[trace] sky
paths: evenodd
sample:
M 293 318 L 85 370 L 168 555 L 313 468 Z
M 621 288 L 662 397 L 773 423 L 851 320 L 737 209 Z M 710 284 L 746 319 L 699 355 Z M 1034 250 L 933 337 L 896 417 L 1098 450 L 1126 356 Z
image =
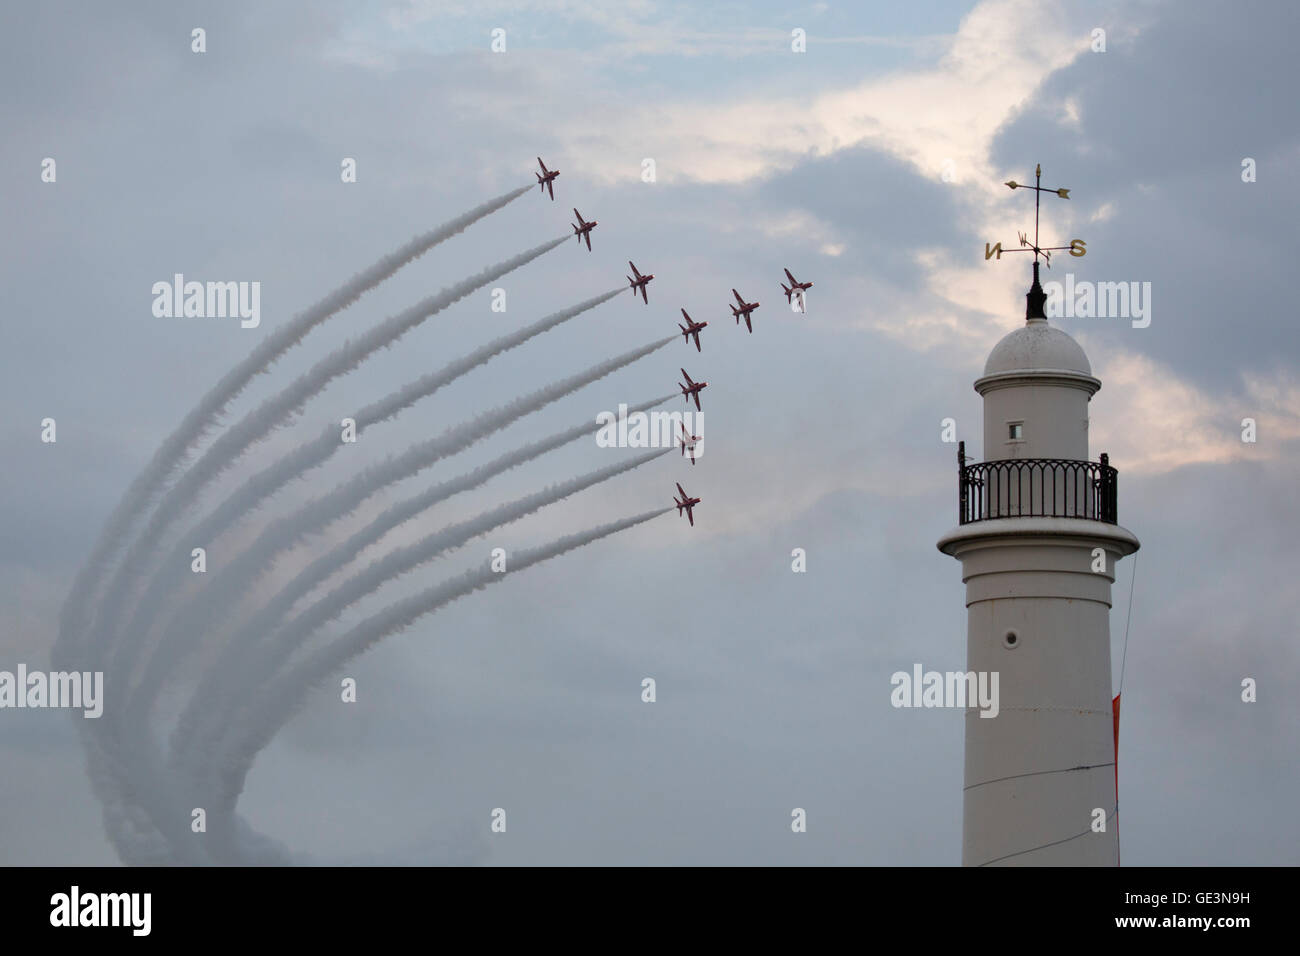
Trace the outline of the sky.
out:
M 694 467 L 675 452 L 490 534 L 385 586 L 317 635 L 322 644 L 377 611 L 487 558 L 668 504 L 675 481 L 702 498 L 693 529 L 672 513 L 504 579 L 423 619 L 346 666 L 359 694 L 344 705 L 334 682 L 318 688 L 254 763 L 238 812 L 253 827 L 314 861 L 479 864 L 954 865 L 961 861 L 962 713 L 890 706 L 894 671 L 965 669 L 965 613 L 959 565 L 934 545 L 956 522 L 955 447 L 941 435 L 949 417 L 972 455 L 982 455 L 981 401 L 971 386 L 994 344 L 1023 321 L 1026 257 L 984 258 L 986 242 L 1012 247 L 1033 213 L 1007 179 L 1069 186 L 1070 200 L 1044 199 L 1043 237 L 1086 240 L 1086 258 L 1056 257 L 1045 279 L 1149 283 L 1150 325 L 1119 317 L 1053 319 L 1083 346 L 1103 387 L 1091 404 L 1091 449 L 1119 469 L 1119 519 L 1143 544 L 1117 571 L 1111 624 L 1114 689 L 1124 673 L 1119 785 L 1125 865 L 1300 863 L 1297 560 L 1300 370 L 1291 249 L 1300 201 L 1300 119 L 1291 46 L 1300 14 L 1291 4 L 982 2 L 908 4 L 406 3 L 13 3 L 0 12 L 3 352 L 0 362 L 0 670 L 47 668 L 72 582 L 127 487 L 202 393 L 292 316 L 413 236 L 532 180 L 537 155 L 560 172 L 553 203 L 535 189 L 420 258 L 317 329 L 252 383 L 222 420 L 228 426 L 325 356 L 388 316 L 490 264 L 569 232 L 572 207 L 599 221 L 590 252 L 570 241 L 500 280 L 507 310 L 494 312 L 488 287 L 423 323 L 330 385 L 213 483 L 173 530 L 191 527 L 241 481 L 366 403 L 522 324 L 624 284 L 628 259 L 654 275 L 647 306 L 625 294 L 501 356 L 380 426 L 225 534 L 214 555 L 244 547 L 265 525 L 366 467 L 512 398 L 675 332 L 681 307 L 708 324 L 701 353 L 678 341 L 382 493 L 279 560 L 239 603 L 186 624 L 210 649 L 313 558 L 409 493 L 600 412 L 674 392 L 679 367 L 706 381 L 703 453 Z M 117 864 L 74 721 L 56 710 L 1 710 L 0 864 Z M 355 566 L 449 523 L 630 454 L 586 440 L 527 464 L 397 530 Z M 261 322 L 155 316 L 151 287 L 174 276 L 261 283 Z M 797 315 L 777 288 L 785 268 L 816 284 Z M 761 303 L 750 335 L 724 309 L 733 287 Z M 189 667 L 169 683 L 159 725 L 200 676 Z M 807 810 L 807 833 L 791 834 L 793 807 Z M 1258 680 L 1258 701 L 1241 701 L 1242 679 Z M 493 809 L 507 810 L 507 832 L 490 831 Z

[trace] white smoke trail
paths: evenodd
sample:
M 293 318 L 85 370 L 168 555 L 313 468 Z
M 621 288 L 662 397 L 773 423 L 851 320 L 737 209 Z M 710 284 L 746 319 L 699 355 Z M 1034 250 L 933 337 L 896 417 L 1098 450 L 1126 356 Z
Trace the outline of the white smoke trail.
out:
M 507 453 L 456 477 L 437 484 L 404 501 L 389 506 L 371 522 L 304 568 L 234 634 L 208 669 L 173 731 L 170 748 L 174 764 L 180 764 L 193 749 L 192 742 L 204 719 L 210 727 L 221 727 L 227 716 L 219 701 L 236 679 L 242 660 L 254 650 L 256 642 L 274 631 L 297 601 L 396 527 L 453 496 L 481 485 L 494 477 L 603 427 L 587 421 Z M 647 411 L 677 396 L 670 394 L 627 408 L 629 416 Z
M 86 758 L 88 775 L 94 792 L 101 805 L 105 831 L 123 863 L 130 865 L 160 865 L 179 862 L 172 848 L 172 839 L 154 824 L 155 798 L 159 792 L 152 779 L 143 775 L 136 777 L 127 774 L 120 758 L 120 748 L 102 733 L 101 722 L 79 720 L 77 725 Z M 177 809 L 157 815 L 164 824 L 171 818 L 178 818 L 185 811 Z
M 105 589 L 89 647 L 80 648 L 94 659 L 108 651 L 123 601 L 129 597 L 135 580 L 147 569 L 147 550 L 155 544 L 172 519 L 185 508 L 194 494 L 231 464 L 246 448 L 272 430 L 282 416 L 290 414 L 335 376 L 346 373 L 370 353 L 391 342 L 417 323 L 475 290 L 561 244 L 560 238 L 491 268 L 391 318 L 317 364 L 274 399 L 269 400 L 218 439 L 162 499 L 155 514 L 127 552 Z M 122 743 L 119 709 L 106 708 L 100 732 Z M 147 746 L 141 744 L 128 752 L 140 762 L 131 777 L 137 778 L 146 772 L 153 758 Z M 134 666 L 135 642 L 125 649 L 120 644 L 108 669 Z M 81 629 L 86 626 L 84 611 L 77 606 L 85 597 L 79 593 L 73 597 L 74 608 L 64 618 Z M 56 658 L 65 660 L 74 652 L 65 643 L 56 652 Z M 119 759 L 126 759 L 128 751 L 120 751 Z M 126 686 L 116 681 L 112 686 Z
M 519 188 L 481 205 L 431 231 L 418 236 L 356 276 L 273 333 L 211 389 L 162 444 L 111 514 L 89 556 L 78 572 L 61 612 L 59 631 L 51 655 L 57 669 L 83 670 L 81 657 L 97 658 L 102 649 L 88 644 L 88 613 L 113 556 L 137 518 L 226 408 L 254 378 L 302 340 L 312 329 L 349 305 L 411 261 L 522 195 L 529 187 Z M 166 839 L 127 793 L 131 780 L 124 781 L 117 757 L 109 755 L 114 745 L 106 722 L 101 729 L 97 720 L 95 735 L 85 732 L 88 772 L 105 808 L 105 822 L 110 838 L 125 861 L 166 862 L 159 848 Z M 136 776 L 135 781 L 146 795 L 158 790 Z
M 237 711 L 247 699 L 255 696 L 261 685 L 272 680 L 282 664 L 320 628 L 387 583 L 493 529 L 508 524 L 602 482 L 639 467 L 673 451 L 672 447 L 654 450 L 627 460 L 550 486 L 441 529 L 412 544 L 392 550 L 303 611 L 242 658 L 226 680 L 219 685 L 225 697 L 206 710 L 208 734 L 185 744 L 195 765 L 201 769 L 213 755 L 203 744 L 209 737 L 219 738 L 229 715 Z
M 87 611 L 98 590 L 99 580 L 120 543 L 126 538 L 129 528 L 197 442 L 201 440 L 229 404 L 259 374 L 328 318 L 357 301 L 362 295 L 423 254 L 521 196 L 532 187 L 526 185 L 480 205 L 429 232 L 423 233 L 361 272 L 269 336 L 210 390 L 157 450 L 150 462 L 130 486 L 108 519 L 92 552 L 77 574 L 61 613 L 60 630 L 52 657 L 57 669 L 81 669 L 67 656 L 84 643 Z
M 670 344 L 676 336 L 668 336 L 621 355 L 499 407 L 363 471 L 325 495 L 304 505 L 298 512 L 271 522 L 235 564 L 217 575 L 223 582 L 219 587 L 215 581 L 205 591 L 211 608 L 222 607 L 228 598 L 237 597 L 275 555 L 300 541 L 303 537 L 350 513 L 364 500 L 391 483 L 408 478 L 439 459 L 457 453 L 520 418 Z M 129 702 L 129 714 L 133 722 L 144 720 L 167 676 L 182 661 L 198 635 L 193 627 L 169 628 L 160 639 Z M 130 659 L 126 659 L 123 666 L 110 666 L 109 675 L 125 686 L 130 676 Z M 129 639 L 139 635 L 126 635 L 121 646 L 126 647 Z
M 106 833 L 122 861 L 129 865 L 201 864 L 214 862 L 202 838 L 190 831 L 190 811 L 196 804 L 184 800 L 177 775 L 165 771 L 159 760 L 159 751 L 144 737 L 127 742 L 115 740 L 102 720 L 78 721 L 78 732 L 83 744 L 92 789 L 101 804 Z
M 338 639 L 310 654 L 292 669 L 280 675 L 254 705 L 241 712 L 228 729 L 222 743 L 220 762 L 215 765 L 218 789 L 209 805 L 209 831 L 214 840 L 214 853 L 230 853 L 230 843 L 226 835 L 232 812 L 253 759 L 297 710 L 311 687 L 325 680 L 340 667 L 386 637 L 406 629 L 417 620 L 457 599 L 531 566 L 673 511 L 669 506 L 560 538 L 545 546 L 514 552 L 506 572 L 495 572 L 489 563 L 398 602 L 358 624 Z
M 200 522 L 183 534 L 170 559 L 164 561 L 149 583 L 124 634 L 147 635 L 167 597 L 179 590 L 188 574 L 188 557 L 196 542 L 208 543 L 286 484 L 327 460 L 342 445 L 337 427 L 331 424 L 315 439 L 299 446 L 250 478 Z M 436 371 L 427 374 L 360 410 L 353 416 L 359 433 L 369 426 L 388 419 L 493 358 L 613 298 L 624 290 L 616 289 L 543 318 L 488 343 Z M 197 619 L 193 601 L 175 615 Z
M 352 371 L 374 352 L 388 346 L 416 325 L 478 289 L 561 245 L 563 237 L 543 244 L 486 269 L 393 316 L 331 353 L 275 396 L 268 399 L 217 438 L 162 498 L 140 535 L 127 552 L 108 584 L 94 632 L 99 640 L 110 638 L 116 629 L 122 606 L 147 565 L 151 548 L 155 548 L 172 522 L 190 506 L 200 490 L 234 464 L 250 446 L 262 439 L 335 378 Z M 117 649 L 122 662 L 112 670 L 132 666 L 143 635 L 127 633 Z

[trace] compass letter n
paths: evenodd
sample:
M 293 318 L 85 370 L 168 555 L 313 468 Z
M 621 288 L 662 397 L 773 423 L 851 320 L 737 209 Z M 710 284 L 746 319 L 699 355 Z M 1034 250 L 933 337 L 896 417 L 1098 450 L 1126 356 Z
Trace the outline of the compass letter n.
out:
M 986 241 L 986 250 L 985 255 L 986 261 L 991 258 L 996 254 L 996 258 L 1000 260 L 1003 251 L 1000 242 L 990 246 Z

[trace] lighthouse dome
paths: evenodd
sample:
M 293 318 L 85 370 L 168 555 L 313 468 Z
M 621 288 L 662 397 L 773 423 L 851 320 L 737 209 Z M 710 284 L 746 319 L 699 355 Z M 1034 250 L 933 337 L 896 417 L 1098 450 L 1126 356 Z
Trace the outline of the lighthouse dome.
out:
M 1040 319 L 1036 319 L 1004 336 L 993 349 L 987 360 L 984 372 L 984 377 L 1024 370 L 1062 370 L 1091 376 L 1090 364 L 1083 349 L 1070 335 Z

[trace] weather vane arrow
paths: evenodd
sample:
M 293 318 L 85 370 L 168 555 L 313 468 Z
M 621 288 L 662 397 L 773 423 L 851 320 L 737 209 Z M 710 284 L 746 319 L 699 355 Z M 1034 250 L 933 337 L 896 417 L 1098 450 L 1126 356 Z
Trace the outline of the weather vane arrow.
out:
M 1069 246 L 1053 247 L 1043 247 L 1039 245 L 1039 214 L 1040 198 L 1042 193 L 1052 193 L 1068 201 L 1070 189 L 1066 188 L 1049 188 L 1041 186 L 1041 164 L 1038 164 L 1035 172 L 1036 180 L 1033 186 L 1010 180 L 1004 184 L 1012 189 L 1030 189 L 1035 191 L 1035 234 L 1032 244 L 1025 233 L 1018 234 L 1021 248 L 1003 249 L 1000 242 L 991 245 L 986 242 L 985 261 L 996 256 L 999 260 L 1004 253 L 1033 251 L 1034 255 L 1035 280 L 1037 280 L 1037 267 L 1040 254 L 1050 269 L 1050 252 L 1055 251 L 1069 251 L 1072 256 L 1081 257 L 1086 254 L 1086 242 L 1081 239 L 1071 239 Z

